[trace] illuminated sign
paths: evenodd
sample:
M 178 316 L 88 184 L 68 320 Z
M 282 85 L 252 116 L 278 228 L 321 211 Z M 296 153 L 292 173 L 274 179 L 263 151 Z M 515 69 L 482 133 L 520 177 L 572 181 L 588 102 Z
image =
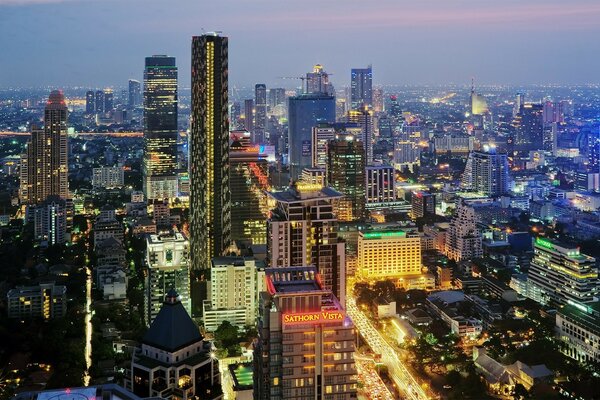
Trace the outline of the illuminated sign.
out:
M 283 316 L 283 323 L 287 325 L 302 324 L 310 323 L 315 324 L 325 323 L 330 322 L 338 322 L 344 320 L 344 314 L 339 311 L 322 311 L 320 312 L 303 313 L 285 314 Z
M 400 231 L 393 231 L 389 232 L 381 232 L 365 233 L 363 234 L 363 238 L 368 239 L 372 239 L 391 238 L 395 238 L 406 237 L 406 232 Z
M 297 183 L 296 185 L 296 189 L 301 192 L 306 192 L 319 191 L 322 189 L 322 185 L 318 184 L 304 183 Z
M 547 239 L 537 238 L 536 240 L 536 244 L 542 247 L 549 249 L 554 249 L 554 245 L 548 240 Z

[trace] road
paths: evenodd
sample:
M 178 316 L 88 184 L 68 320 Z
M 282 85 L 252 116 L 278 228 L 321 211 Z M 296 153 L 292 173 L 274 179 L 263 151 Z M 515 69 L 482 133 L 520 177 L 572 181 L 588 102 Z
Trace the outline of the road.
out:
M 84 386 L 88 386 L 90 382 L 90 378 L 89 370 L 92 365 L 92 324 L 91 320 L 92 316 L 91 308 L 92 296 L 92 273 L 88 265 L 86 268 L 86 300 L 85 313 L 86 311 L 85 320 L 85 335 L 86 339 L 85 348 L 85 353 L 86 371 L 84 377 Z
M 372 324 L 368 318 L 358 307 L 353 296 L 348 296 L 347 301 L 347 312 L 353 321 L 357 329 L 374 352 L 382 356 L 382 361 L 387 367 L 391 377 L 392 378 L 404 397 L 414 400 L 422 400 L 430 398 L 421 387 L 403 364 L 394 348 L 385 340 L 381 334 Z
M 370 400 L 394 400 L 395 398 L 376 371 L 372 360 L 363 359 L 355 356 L 355 361 L 358 375 L 364 386 L 360 391 Z

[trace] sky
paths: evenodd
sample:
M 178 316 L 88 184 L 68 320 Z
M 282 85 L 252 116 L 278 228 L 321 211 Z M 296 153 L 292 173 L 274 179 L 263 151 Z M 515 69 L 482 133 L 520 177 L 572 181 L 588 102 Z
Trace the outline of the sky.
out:
M 0 87 L 75 86 L 93 87 L 124 86 L 129 78 L 142 79 L 144 57 L 155 54 L 165 54 L 177 57 L 180 86 L 189 86 L 191 36 L 218 30 L 229 37 L 230 85 L 249 86 L 259 82 L 272 86 L 292 86 L 294 82 L 277 79 L 282 76 L 299 76 L 308 72 L 316 62 L 324 65 L 336 87 L 349 85 L 350 68 L 372 64 L 374 84 L 468 84 L 473 76 L 481 84 L 581 84 L 600 83 L 600 0 L 231 0 L 0 0 Z

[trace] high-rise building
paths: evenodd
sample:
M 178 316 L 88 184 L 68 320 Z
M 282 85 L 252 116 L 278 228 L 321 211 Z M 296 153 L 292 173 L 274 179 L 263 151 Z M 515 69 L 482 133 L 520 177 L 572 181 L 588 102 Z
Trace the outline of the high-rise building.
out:
M 515 102 L 513 108 L 513 117 L 520 113 L 525 103 L 525 95 L 522 93 L 517 93 L 516 95 Z
M 420 165 L 420 157 L 421 151 L 420 142 L 423 135 L 419 118 L 414 115 L 409 115 L 401 124 L 400 128 L 394 141 L 394 153 L 393 158 L 395 169 L 401 169 L 408 168 L 413 170 L 415 166 Z
M 146 58 L 144 76 L 144 144 L 143 187 L 145 195 L 148 200 L 159 199 L 174 199 L 177 195 L 177 148 L 178 126 L 178 93 L 177 89 L 178 73 L 174 57 L 157 55 Z
M 311 152 L 312 156 L 312 168 L 319 168 L 323 169 L 327 167 L 328 151 L 328 143 L 336 138 L 336 130 L 334 126 L 330 124 L 320 124 L 312 128 L 312 138 L 311 142 L 312 150 Z
M 264 144 L 266 139 L 265 135 L 266 131 L 267 121 L 267 90 L 265 84 L 255 84 L 255 119 L 253 135 L 253 142 L 256 144 Z
M 361 128 L 362 132 L 359 139 L 360 139 L 364 146 L 365 156 L 365 165 L 371 165 L 373 162 L 373 131 L 374 127 L 373 122 L 373 112 L 366 107 L 359 110 L 355 109 L 348 111 L 347 122 L 357 124 L 357 126 Z
M 22 286 L 17 287 L 8 291 L 7 296 L 7 310 L 9 318 L 17 318 L 21 319 L 30 318 L 39 318 L 48 319 L 61 318 L 66 315 L 67 307 L 67 291 L 65 286 L 57 286 L 54 282 L 50 282 L 28 287 Z
M 137 80 L 130 79 L 128 83 L 128 107 L 132 109 L 142 104 L 142 92 L 141 83 Z
M 527 283 L 529 287 L 527 291 L 532 299 L 542 304 L 564 305 L 573 303 L 582 304 L 598 301 L 599 287 L 599 276 L 595 258 L 582 254 L 578 246 L 571 246 L 549 239 L 538 237 L 534 243 L 534 256 L 529 267 Z
M 472 151 L 469 155 L 462 178 L 461 187 L 466 190 L 471 191 L 478 192 L 490 197 L 496 197 L 505 194 L 509 191 L 509 169 L 508 165 L 507 154 L 498 152 L 494 146 L 483 145 L 483 151 Z
M 109 112 L 113 110 L 114 106 L 114 97 L 113 90 L 109 88 L 108 88 L 104 90 L 104 112 L 108 113 Z
M 254 101 L 251 99 L 246 99 L 244 102 L 244 129 L 252 133 L 254 130 Z
M 273 109 L 274 109 L 279 106 L 285 106 L 285 102 L 286 98 L 285 92 L 286 92 L 284 88 L 273 88 L 269 89 L 269 107 L 273 113 Z
M 358 275 L 364 279 L 370 280 L 375 279 L 396 279 L 408 276 L 412 276 L 421 274 L 421 240 L 417 232 L 409 232 L 398 230 L 371 230 L 360 232 L 358 238 L 358 267 L 357 271 Z
M 396 201 L 396 192 L 395 171 L 393 167 L 388 165 L 382 165 L 378 166 L 366 166 L 366 200 L 367 204 L 373 204 L 390 203 Z
M 258 338 L 254 353 L 254 398 L 260 400 L 293 399 L 353 399 L 357 397 L 356 369 L 353 355 L 357 336 L 353 323 L 344 311 L 344 307 L 330 290 L 322 285 L 322 278 L 314 268 L 298 267 L 294 268 L 274 268 L 266 270 L 268 291 L 261 294 L 258 329 Z
M 61 244 L 66 241 L 67 223 L 67 210 L 66 201 L 58 196 L 53 195 L 47 197 L 45 201 L 35 207 L 34 214 L 34 227 L 35 239 L 41 242 L 45 246 L 51 246 L 57 244 Z
M 195 399 L 218 400 L 223 399 L 223 392 L 220 383 L 220 372 L 217 361 L 211 354 L 211 343 L 203 340 L 198 327 L 182 304 L 176 291 L 171 289 L 165 297 L 160 311 L 141 340 L 141 345 L 134 350 L 130 367 L 125 374 L 125 387 L 141 398 Z
M 219 257 L 212 260 L 210 284 L 211 290 L 211 298 L 203 302 L 203 319 L 205 329 L 209 332 L 213 332 L 226 320 L 241 329 L 251 326 L 255 326 L 257 317 L 259 294 L 267 290 L 265 283 L 264 262 L 247 257 Z
M 514 141 L 512 150 L 520 152 L 528 152 L 532 150 L 539 150 L 543 149 L 543 105 L 541 104 L 527 103 L 521 106 L 520 111 L 514 118 L 512 124 L 515 131 Z
M 313 94 L 325 94 L 335 96 L 335 91 L 332 85 L 329 80 L 329 76 L 321 64 L 316 64 L 313 68 L 312 72 L 306 74 L 306 81 L 307 88 L 306 93 Z
M 179 299 L 188 313 L 191 313 L 190 284 L 190 263 L 189 240 L 181 233 L 175 232 L 148 235 L 146 239 L 146 262 L 148 266 L 148 273 L 146 277 L 146 323 L 150 325 L 160 311 L 164 299 L 169 290 L 174 289 L 179 293 Z
M 60 91 L 52 91 L 50 95 L 44 111 L 44 125 L 43 129 L 34 128 L 31 133 L 31 138 L 28 142 L 26 150 L 21 159 L 21 171 L 20 194 L 21 202 L 26 204 L 33 205 L 44 202 L 49 196 L 58 196 L 65 200 L 69 197 L 68 176 L 68 147 L 67 124 L 68 112 L 64 94 Z
M 481 257 L 483 256 L 482 243 L 482 239 L 480 231 L 477 225 L 478 220 L 479 220 L 474 208 L 470 206 L 462 200 L 457 206 L 454 216 L 453 216 L 446 234 L 445 254 L 451 259 L 457 261 Z
M 190 138 L 190 176 L 191 182 L 190 217 L 192 264 L 194 270 L 210 269 L 210 259 L 223 255 L 230 243 L 231 217 L 231 206 L 229 172 L 229 134 L 228 111 L 228 38 L 213 34 L 192 37 L 192 120 Z
M 104 91 L 100 90 L 97 90 L 95 94 L 95 113 L 97 114 L 101 114 L 105 112 L 104 106 L 105 102 L 104 97 Z
M 421 218 L 435 215 L 436 199 L 436 195 L 431 193 L 420 191 L 412 192 L 411 203 L 411 218 L 414 220 Z
M 366 107 L 373 107 L 372 72 L 372 67 L 368 66 L 367 68 L 353 68 L 351 71 L 351 109 L 356 110 Z
M 231 241 L 249 241 L 253 244 L 266 244 L 266 221 L 269 211 L 265 191 L 270 190 L 269 179 L 269 170 L 266 155 L 260 153 L 260 146 L 249 145 L 249 133 L 245 131 L 235 131 L 230 133 L 234 138 L 230 145 L 229 162 L 231 201 Z M 248 142 L 243 142 L 245 137 Z
M 92 186 L 95 188 L 103 188 L 105 189 L 116 188 L 124 186 L 124 168 L 119 166 L 112 167 L 101 167 L 93 168 L 92 181 Z
M 337 135 L 336 139 L 329 142 L 328 147 L 327 180 L 327 184 L 334 189 L 343 194 L 343 198 L 338 201 L 337 212 L 337 216 L 340 221 L 358 221 L 363 220 L 367 217 L 366 206 L 366 199 L 365 186 L 366 182 L 365 173 L 364 147 L 362 142 L 356 139 L 351 135 Z
M 274 267 L 307 266 L 315 266 L 323 279 L 324 287 L 332 291 L 344 305 L 345 301 L 345 245 L 338 238 L 338 221 L 334 211 L 333 201 L 341 199 L 342 195 L 329 187 L 323 188 L 319 185 L 298 183 L 285 192 L 270 192 L 269 194 L 276 204 L 268 221 L 268 236 L 267 249 L 269 257 L 269 266 Z
M 600 362 L 600 302 L 584 304 L 571 303 L 557 309 L 556 318 L 556 326 L 557 336 L 562 343 L 559 347 L 564 354 L 581 363 L 596 362 Z
M 382 87 L 377 87 L 373 89 L 373 111 L 377 113 L 380 113 L 384 111 L 384 92 Z
M 95 95 L 94 91 L 91 91 L 91 90 L 86 92 L 86 113 L 87 115 L 91 115 L 95 113 Z
M 292 179 L 297 180 L 304 168 L 310 168 L 312 164 L 311 156 L 312 144 L 312 128 L 321 123 L 335 123 L 335 97 L 323 94 L 303 94 L 301 95 L 288 98 L 288 140 L 290 172 Z

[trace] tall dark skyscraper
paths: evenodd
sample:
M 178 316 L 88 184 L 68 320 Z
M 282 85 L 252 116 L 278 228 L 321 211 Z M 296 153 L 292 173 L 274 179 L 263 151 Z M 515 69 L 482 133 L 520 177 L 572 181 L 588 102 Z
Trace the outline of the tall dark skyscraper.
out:
M 267 90 L 265 84 L 255 84 L 255 119 L 254 128 L 253 143 L 261 144 L 265 142 L 265 134 L 267 119 Z
M 288 135 L 289 157 L 290 172 L 292 179 L 298 179 L 301 173 L 304 168 L 311 168 L 312 164 L 312 128 L 321 123 L 335 123 L 335 97 L 323 94 L 303 94 L 289 98 L 288 113 L 289 122 L 288 127 Z
M 178 131 L 177 127 L 178 111 L 177 77 L 178 73 L 174 57 L 169 57 L 162 54 L 146 58 L 144 76 L 144 148 L 143 187 L 147 200 L 177 197 L 177 141 Z
M 254 130 L 254 101 L 251 99 L 246 99 L 244 102 L 244 129 L 248 131 L 249 132 L 253 132 Z
M 221 256 L 230 244 L 231 216 L 231 207 L 229 175 L 229 132 L 228 109 L 228 38 L 212 33 L 192 38 L 192 118 L 190 138 L 190 170 L 191 186 L 190 215 L 192 268 L 196 270 L 209 269 L 211 257 Z
M 520 107 L 520 110 L 513 120 L 514 133 L 513 150 L 523 152 L 527 152 L 531 150 L 539 150 L 543 149 L 543 132 L 544 128 L 543 121 L 543 104 L 526 103 Z
M 105 89 L 104 92 L 104 112 L 111 112 L 114 106 L 114 97 L 112 89 Z
M 136 80 L 130 79 L 128 83 L 128 108 L 134 108 L 141 105 L 142 101 L 141 88 L 141 83 Z
M 68 177 L 68 149 L 67 122 L 68 112 L 64 94 L 60 91 L 52 91 L 47 102 L 44 113 L 44 129 L 33 129 L 30 140 L 27 144 L 26 152 L 21 158 L 21 178 L 20 197 L 22 203 L 35 205 L 43 202 L 50 196 L 57 196 L 63 199 L 69 198 Z
M 97 90 L 95 94 L 95 112 L 98 113 L 104 113 L 104 91 L 100 90 Z
M 351 71 L 351 109 L 357 109 L 366 106 L 372 107 L 373 103 L 372 78 L 372 67 L 368 66 L 367 68 L 353 68 Z
M 91 115 L 95 113 L 95 95 L 94 91 L 87 91 L 86 94 L 86 114 Z

